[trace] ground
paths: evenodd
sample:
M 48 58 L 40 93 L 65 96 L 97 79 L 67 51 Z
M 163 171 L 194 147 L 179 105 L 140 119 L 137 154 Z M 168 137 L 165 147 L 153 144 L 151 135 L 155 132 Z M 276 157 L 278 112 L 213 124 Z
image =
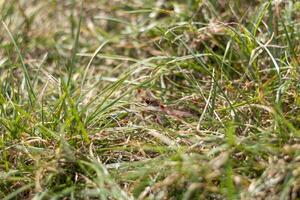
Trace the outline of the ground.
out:
M 0 86 L 0 199 L 32 199 L 36 200 L 51 199 L 186 199 L 272 199 L 291 200 L 300 198 L 300 56 L 299 35 L 300 3 L 295 0 L 88 0 L 72 0 L 0 0 Z

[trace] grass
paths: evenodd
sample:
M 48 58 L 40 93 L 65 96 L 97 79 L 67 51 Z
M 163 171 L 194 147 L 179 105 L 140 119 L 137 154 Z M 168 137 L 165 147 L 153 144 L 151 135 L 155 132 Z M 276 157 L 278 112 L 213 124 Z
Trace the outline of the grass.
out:
M 86 1 L 40 1 L 2 0 L 0 4 L 1 16 L 0 41 L 0 199 L 152 199 L 274 199 L 287 200 L 300 198 L 300 174 L 299 170 L 300 134 L 299 34 L 300 4 L 296 0 L 284 1 L 209 0 L 191 1 L 170 0 Z

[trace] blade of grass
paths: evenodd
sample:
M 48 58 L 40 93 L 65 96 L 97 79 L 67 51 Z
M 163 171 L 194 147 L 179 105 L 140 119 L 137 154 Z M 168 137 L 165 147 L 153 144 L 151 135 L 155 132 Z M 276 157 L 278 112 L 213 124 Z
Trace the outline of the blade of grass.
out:
M 21 64 L 25 78 L 27 89 L 27 91 L 29 99 L 31 105 L 33 105 L 36 98 L 36 96 L 33 90 L 32 84 L 31 83 L 29 74 L 23 58 L 21 54 L 21 52 L 16 42 L 16 41 L 13 36 L 8 27 L 4 21 L 2 21 L 2 24 L 9 35 L 10 38 L 13 43 L 14 46 L 17 52 L 19 58 L 21 62 Z
M 83 15 L 83 1 L 81 1 L 81 3 L 80 16 L 76 34 L 73 47 L 72 54 L 69 66 L 68 67 L 69 72 L 68 75 L 67 85 L 66 85 L 68 89 L 70 89 L 69 86 L 70 86 L 73 73 L 74 67 L 75 67 L 77 52 L 79 45 L 79 38 L 80 34 L 81 26 Z

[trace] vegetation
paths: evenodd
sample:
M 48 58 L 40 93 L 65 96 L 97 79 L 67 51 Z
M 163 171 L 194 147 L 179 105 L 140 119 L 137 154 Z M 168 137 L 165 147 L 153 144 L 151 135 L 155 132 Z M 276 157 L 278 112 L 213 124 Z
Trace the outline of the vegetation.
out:
M 300 40 L 300 3 L 295 0 L 143 0 L 87 0 L 83 1 L 67 0 L 62 1 L 54 0 L 43 1 L 29 0 L 0 0 L 1 19 L 0 42 L 0 199 L 118 199 L 279 199 L 284 200 L 300 198 L 300 72 L 299 64 Z

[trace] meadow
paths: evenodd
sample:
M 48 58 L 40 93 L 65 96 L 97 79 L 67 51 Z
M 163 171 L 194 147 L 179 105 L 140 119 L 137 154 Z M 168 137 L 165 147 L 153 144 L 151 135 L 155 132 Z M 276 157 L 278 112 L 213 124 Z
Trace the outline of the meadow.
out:
M 240 199 L 245 200 L 265 199 L 274 200 L 300 200 L 300 3 L 296 0 L 85 0 L 0 0 L 0 199 L 66 200 L 73 199 L 129 200 L 133 199 L 146 200 Z

